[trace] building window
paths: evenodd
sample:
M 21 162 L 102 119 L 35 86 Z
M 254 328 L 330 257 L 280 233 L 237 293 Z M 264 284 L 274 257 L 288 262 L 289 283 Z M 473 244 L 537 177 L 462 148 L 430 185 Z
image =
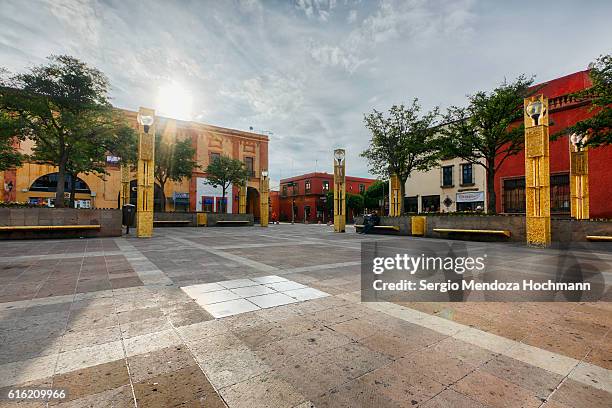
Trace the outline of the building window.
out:
M 58 173 L 51 173 L 40 177 L 34 181 L 29 190 L 31 191 L 44 192 L 57 192 Z M 84 181 L 77 177 L 75 185 L 75 193 L 91 194 L 90 189 Z M 64 192 L 71 192 L 72 178 L 70 174 L 66 174 L 64 181 Z
M 245 164 L 248 174 L 249 177 L 253 177 L 255 176 L 254 169 L 254 161 L 253 157 L 245 157 Z
M 462 185 L 470 185 L 474 184 L 473 177 L 473 167 L 471 163 L 467 163 L 469 164 L 462 164 Z
M 451 165 L 449 166 L 443 166 L 442 169 L 442 187 L 452 187 L 453 185 L 453 167 L 455 167 Z
M 202 211 L 212 213 L 214 210 L 214 198 L 209 196 L 203 196 L 202 199 Z
M 570 213 L 570 191 L 569 174 L 558 174 L 556 175 L 551 175 L 550 178 L 551 212 L 560 213 Z
M 310 180 L 306 180 L 305 183 L 305 191 L 306 193 L 310 193 L 311 189 L 311 182 Z
M 283 185 L 282 188 L 282 196 L 285 197 L 287 196 L 287 189 L 288 189 L 287 185 Z
M 410 197 L 406 197 L 404 203 L 404 211 L 408 213 L 418 213 L 418 196 L 412 196 Z
M 359 184 L 359 192 L 360 194 L 364 194 L 365 190 L 365 185 L 363 184 Z
M 440 210 L 440 196 L 438 195 L 432 195 L 430 196 L 422 196 L 422 212 L 439 212 Z
M 322 186 L 323 192 L 328 192 L 329 190 L 329 181 L 325 180 L 322 182 Z
M 525 201 L 525 180 L 524 176 L 519 178 L 503 180 L 503 204 L 504 212 L 509 213 L 525 213 L 526 206 Z
M 210 163 L 213 163 L 215 160 L 220 158 L 221 156 L 221 154 L 216 152 L 211 152 L 210 155 Z

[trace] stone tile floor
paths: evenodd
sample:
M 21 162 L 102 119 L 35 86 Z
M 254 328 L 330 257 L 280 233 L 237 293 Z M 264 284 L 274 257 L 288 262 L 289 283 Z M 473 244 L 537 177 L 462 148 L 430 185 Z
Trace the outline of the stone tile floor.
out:
M 5 241 L 0 244 L 0 393 L 5 396 L 10 388 L 67 388 L 68 398 L 49 402 L 0 400 L 0 407 L 179 407 L 520 407 L 612 407 L 612 342 L 610 338 L 612 304 L 604 302 L 578 303 L 453 303 L 360 303 L 360 244 L 364 239 L 404 245 L 413 238 L 331 233 L 329 227 L 316 225 L 275 225 L 268 228 L 157 228 L 153 239 L 124 238 L 41 241 Z M 511 261 L 515 268 L 547 267 L 541 256 L 522 247 L 496 244 L 466 243 L 469 248 L 483 249 Z M 294 282 L 330 295 L 281 305 L 251 303 L 248 298 L 293 290 L 269 279 Z M 203 295 L 225 290 L 256 307 L 251 310 L 218 319 Z M 612 255 L 590 251 L 604 267 L 602 276 L 608 283 Z

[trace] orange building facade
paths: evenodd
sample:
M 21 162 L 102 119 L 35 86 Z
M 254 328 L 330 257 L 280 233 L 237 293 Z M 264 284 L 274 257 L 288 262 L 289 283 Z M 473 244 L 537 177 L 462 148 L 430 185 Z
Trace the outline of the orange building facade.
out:
M 155 211 L 161 210 L 164 201 L 166 211 L 197 211 L 220 212 L 224 200 L 228 211 L 238 213 L 238 186 L 231 186 L 222 198 L 221 188 L 215 188 L 207 184 L 205 169 L 215 155 L 222 155 L 243 161 L 249 171 L 249 178 L 247 184 L 247 212 L 259 217 L 259 195 L 261 171 L 268 168 L 268 137 L 260 134 L 208 125 L 196 122 L 176 120 L 162 117 L 156 117 L 156 127 L 164 139 L 171 141 L 189 138 L 196 151 L 197 170 L 193 172 L 191 177 L 178 182 L 169 181 L 163 190 L 156 182 L 155 189 Z M 50 206 L 54 204 L 55 191 L 57 184 L 55 180 L 56 167 L 32 163 L 26 163 L 21 167 L 0 172 L 0 185 L 4 187 L 0 195 L 2 201 L 27 203 Z M 107 175 L 79 174 L 75 196 L 75 206 L 82 208 L 118 208 L 121 179 L 119 158 L 108 155 L 106 165 Z M 129 125 L 137 129 L 137 112 L 122 110 Z M 27 140 L 18 145 L 20 151 L 27 154 L 32 151 L 33 141 Z M 136 172 L 130 174 L 132 202 L 136 200 Z

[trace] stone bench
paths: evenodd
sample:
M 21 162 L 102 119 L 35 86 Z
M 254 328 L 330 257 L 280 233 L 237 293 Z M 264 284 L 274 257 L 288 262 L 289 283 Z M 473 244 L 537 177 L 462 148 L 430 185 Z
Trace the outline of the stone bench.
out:
M 466 234 L 480 234 L 493 235 L 504 236 L 510 239 L 511 233 L 509 230 L 497 230 L 475 229 L 464 229 L 442 228 L 434 228 L 433 231 L 440 233 L 446 233 L 453 234 L 451 233 Z
M 251 222 L 248 220 L 220 220 L 215 222 L 215 224 L 219 224 L 224 225 L 228 224 L 229 225 L 247 225 Z
M 0 231 L 12 232 L 17 231 L 44 231 L 67 230 L 98 230 L 102 227 L 97 224 L 95 225 L 47 225 L 25 226 L 0 226 Z
M 157 224 L 164 226 L 163 225 L 173 224 L 188 225 L 192 222 L 188 220 L 154 220 L 154 225 Z
M 612 236 L 607 236 L 591 235 L 587 235 L 586 238 L 589 241 L 612 241 Z
M 396 231 L 400 231 L 400 227 L 399 226 L 385 225 L 378 225 L 374 226 L 375 231 L 376 230 L 380 230 L 384 231 L 387 230 L 387 231 L 391 230 Z M 355 226 L 356 230 L 359 229 L 363 228 L 366 226 L 361 224 L 356 224 Z

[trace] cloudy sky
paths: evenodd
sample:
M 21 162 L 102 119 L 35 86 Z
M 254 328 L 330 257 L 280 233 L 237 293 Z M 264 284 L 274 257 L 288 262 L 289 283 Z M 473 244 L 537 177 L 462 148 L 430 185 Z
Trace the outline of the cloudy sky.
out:
M 401 1 L 305 0 L 182 1 L 178 0 L 56 0 L 42 1 L 0 0 L 0 65 L 14 72 L 42 62 L 49 54 L 71 54 L 101 69 L 110 78 L 114 105 L 134 110 L 141 106 L 154 107 L 160 114 L 234 128 L 270 132 L 270 167 L 273 180 L 317 169 L 331 171 L 332 148 L 347 148 L 349 175 L 368 176 L 367 163 L 357 155 L 367 146 L 368 135 L 363 125 L 363 113 L 419 98 L 425 109 L 464 103 L 466 94 L 491 88 L 503 80 L 523 73 L 535 75 L 541 82 L 581 70 L 598 55 L 612 51 L 612 1 L 577 1 L 405 0 Z

